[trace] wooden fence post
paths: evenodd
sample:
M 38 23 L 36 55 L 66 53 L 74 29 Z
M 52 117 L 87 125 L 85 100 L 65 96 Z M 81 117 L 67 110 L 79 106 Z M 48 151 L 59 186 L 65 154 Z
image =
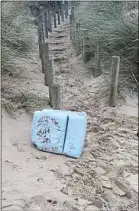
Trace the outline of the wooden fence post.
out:
M 48 31 L 52 32 L 52 19 L 51 12 L 52 11 L 48 10 Z
M 72 40 L 72 44 L 74 45 L 75 39 L 75 20 L 74 7 L 74 2 L 71 2 L 71 8 L 70 21 L 70 39 Z
M 44 13 L 45 17 L 45 35 L 47 39 L 48 37 L 48 12 L 46 12 Z
M 74 21 L 72 23 L 72 45 L 75 46 L 76 46 L 76 25 Z
M 38 37 L 39 51 L 39 58 L 42 59 L 42 44 L 41 35 L 39 31 L 39 26 L 38 29 Z
M 40 59 L 42 59 L 42 53 L 43 49 L 42 51 L 42 45 L 44 42 L 44 33 L 43 28 L 42 17 L 41 13 L 39 13 L 38 20 L 38 36 L 39 50 Z
M 51 85 L 54 84 L 54 74 L 53 65 L 53 61 L 51 58 L 49 61 L 48 68 L 48 72 L 47 70 L 48 73 L 45 78 L 45 81 L 46 79 L 48 86 L 49 84 L 49 96 L 50 104 L 52 107 L 52 98 L 51 89 Z
M 118 56 L 112 56 L 112 62 L 111 66 L 112 76 L 111 81 L 110 96 L 109 104 L 111 107 L 115 107 L 116 105 L 116 101 L 117 89 L 118 81 L 119 71 L 120 61 L 120 57 Z
M 87 47 L 88 33 L 87 34 L 88 30 L 84 29 L 86 30 L 83 30 L 82 44 L 82 58 L 85 63 L 87 59 L 87 55 L 86 57 L 87 53 Z
M 84 62 L 84 50 L 85 52 L 84 48 L 85 38 L 85 31 L 83 29 L 82 34 L 82 59 Z
M 94 58 L 94 62 L 96 71 L 100 71 L 100 43 L 98 40 L 96 43 L 95 55 Z
M 60 11 L 58 9 L 57 13 L 58 21 L 58 25 L 60 25 Z
M 72 40 L 74 32 L 74 20 L 75 22 L 74 15 L 74 10 L 72 11 L 71 9 L 71 13 L 69 17 L 70 21 L 70 40 Z
M 66 20 L 68 17 L 68 1 L 64 1 L 64 5 L 65 15 Z
M 53 13 L 54 23 L 54 28 L 57 28 L 56 17 L 56 11 L 54 9 Z
M 61 4 L 61 10 L 60 8 L 61 12 L 60 11 L 61 14 L 61 18 L 63 23 L 64 21 L 64 6 L 62 1 Z
M 49 101 L 51 106 L 53 106 L 52 101 L 52 93 L 51 88 L 52 84 L 50 85 L 49 86 Z
M 75 33 L 76 47 L 76 56 L 80 55 L 80 23 L 76 23 L 75 29 L 76 29 Z
M 71 1 L 71 14 L 74 20 L 75 17 L 74 16 L 74 3 L 75 2 Z
M 49 58 L 49 44 L 48 43 L 44 43 L 42 49 L 42 56 L 43 54 L 42 59 L 42 72 L 46 74 L 47 75 L 48 62 Z
M 70 40 L 72 40 L 72 15 L 69 16 L 70 20 Z
M 70 18 L 70 40 L 74 39 L 73 38 L 74 30 L 74 23 L 75 19 L 74 14 L 74 7 L 73 2 L 70 2 L 70 6 L 71 10 L 69 18 Z
M 42 6 L 40 6 L 39 9 L 40 13 L 40 17 L 42 25 L 42 31 L 43 31 L 42 35 L 44 40 L 45 40 L 45 36 L 44 25 L 45 18 L 44 14 L 44 10 Z
M 49 59 L 47 63 L 47 73 L 45 75 L 45 85 L 49 85 L 49 86 L 54 83 L 54 73 L 52 63 L 52 59 Z
M 52 102 L 52 106 L 55 110 L 56 109 L 60 110 L 62 107 L 61 100 L 61 96 L 60 85 L 58 84 L 53 84 L 50 86 L 50 90 Z

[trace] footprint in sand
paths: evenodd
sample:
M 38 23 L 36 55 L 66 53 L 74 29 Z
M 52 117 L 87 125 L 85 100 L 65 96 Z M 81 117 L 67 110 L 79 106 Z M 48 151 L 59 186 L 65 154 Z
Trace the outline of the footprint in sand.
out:
M 22 210 L 20 211 L 24 210 L 28 210 L 29 206 L 28 205 L 24 199 L 15 199 L 17 200 L 13 200 L 15 201 L 11 203 L 9 201 L 9 203 L 5 201 L 2 205 L 2 211 L 18 211 Z
M 20 141 L 22 143 L 24 141 L 20 140 L 21 141 L 17 140 L 14 139 L 12 142 L 12 145 L 18 148 L 16 149 L 20 152 L 25 152 L 24 146 L 26 145 L 24 144 L 21 145 L 25 145 L 23 146 L 21 146 Z
M 20 167 L 22 166 L 16 165 L 12 162 L 8 160 L 3 161 L 9 166 L 13 168 L 11 169 L 18 171 L 19 169 L 23 169 Z

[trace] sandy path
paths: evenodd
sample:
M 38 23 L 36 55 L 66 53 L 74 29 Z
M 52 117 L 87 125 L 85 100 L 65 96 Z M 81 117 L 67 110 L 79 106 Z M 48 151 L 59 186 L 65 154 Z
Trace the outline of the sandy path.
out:
M 108 105 L 108 94 L 103 77 L 101 76 L 95 79 L 91 78 L 89 73 L 86 73 L 84 65 L 80 57 L 76 58 L 69 39 L 69 26 L 66 22 L 52 33 L 50 39 L 52 56 L 55 61 L 56 82 L 60 83 L 62 87 L 63 107 L 68 108 L 73 110 L 86 111 L 88 115 L 88 131 L 83 154 L 81 158 L 77 160 L 62 156 L 38 151 L 31 144 L 31 126 L 32 118 L 23 111 L 18 111 L 16 120 L 3 113 L 2 138 L 3 153 L 2 158 L 2 183 L 3 187 L 2 202 L 3 210 L 35 210 L 83 211 L 91 211 L 106 210 L 111 211 L 124 210 L 137 210 L 137 178 L 138 170 L 137 166 L 138 152 L 137 153 L 138 141 L 136 136 L 137 124 L 137 106 L 133 100 L 128 97 L 128 101 L 132 105 L 128 105 L 126 99 L 123 100 L 122 96 L 118 97 L 117 108 L 110 108 Z M 43 74 L 40 73 L 40 65 L 38 61 L 35 65 L 33 61 L 31 71 L 29 75 L 32 79 L 28 85 L 28 90 L 32 87 L 42 92 L 43 95 L 48 94 L 48 88 L 43 85 L 44 81 Z M 28 82 L 28 79 L 23 79 L 22 85 Z M 125 116 L 125 106 L 128 112 Z M 128 110 L 132 107 L 132 113 Z M 36 53 L 34 60 L 36 63 Z

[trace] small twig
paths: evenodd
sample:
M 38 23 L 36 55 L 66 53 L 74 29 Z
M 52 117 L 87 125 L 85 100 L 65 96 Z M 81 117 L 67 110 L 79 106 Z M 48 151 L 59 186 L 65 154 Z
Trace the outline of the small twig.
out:
M 132 75 L 134 79 L 138 86 L 138 82 L 133 72 L 134 71 L 130 71 L 132 72 Z
M 11 204 L 9 205 L 3 206 L 2 209 L 13 206 L 13 204 Z

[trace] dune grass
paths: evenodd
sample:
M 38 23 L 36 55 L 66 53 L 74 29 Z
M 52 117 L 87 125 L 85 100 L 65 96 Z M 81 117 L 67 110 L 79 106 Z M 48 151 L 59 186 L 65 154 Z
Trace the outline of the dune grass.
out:
M 5 95 L 3 99 L 2 97 L 2 106 L 7 113 L 12 117 L 15 117 L 15 114 L 18 109 L 24 109 L 28 114 L 33 115 L 36 110 L 42 110 L 42 109 L 50 107 L 49 101 L 48 97 L 46 97 L 42 96 L 39 92 L 34 94 L 34 93 L 29 92 L 25 92 L 23 93 L 22 91 L 18 90 L 18 94 L 15 94 L 13 98 L 13 93 L 9 93 L 9 95 L 7 94 L 8 92 L 7 90 L 6 97 Z
M 2 90 L 1 88 L 2 94 L 2 108 L 12 116 L 15 114 L 18 109 L 23 109 L 27 112 L 31 113 L 38 109 L 42 109 L 48 106 L 49 102 L 48 98 L 41 95 L 41 93 L 32 93 L 31 90 L 24 91 L 24 88 L 22 91 L 22 83 L 20 88 L 16 87 L 12 83 L 12 78 L 13 76 L 17 78 L 22 82 L 21 78 L 23 74 L 20 74 L 20 71 L 25 71 L 25 61 L 28 62 L 28 58 L 35 49 L 36 51 L 36 40 L 37 30 L 34 24 L 34 20 L 31 14 L 29 9 L 28 2 L 15 1 L 11 2 L 1 2 L 2 8 L 2 42 L 1 40 L 2 48 Z M 9 83 L 9 79 L 11 82 Z
M 138 7 L 136 2 L 122 2 L 124 1 L 116 2 L 107 2 L 93 1 L 91 2 L 82 2 L 76 7 L 75 14 L 75 18 L 76 22 L 80 22 L 81 26 L 81 29 L 88 29 L 88 41 L 89 51 L 92 56 L 96 48 L 95 47 L 96 43 L 99 42 L 101 47 L 101 61 L 102 67 L 106 61 L 110 64 L 111 60 L 111 56 L 120 56 L 121 60 L 120 67 L 120 75 L 122 79 L 122 83 L 126 82 L 130 84 L 129 80 L 130 80 L 134 88 L 138 86 Z M 110 72 L 110 68 L 108 71 Z M 80 39 L 80 37 L 77 38 Z
M 10 2 L 3 2 L 1 3 L 2 9 L 2 16 L 1 20 L 2 28 L 1 38 L 2 38 L 1 42 L 2 44 L 1 48 L 2 56 L 2 63 L 1 61 L 2 67 L 2 74 L 6 74 L 8 72 L 16 72 L 18 69 L 23 68 L 18 65 L 18 60 L 19 62 L 20 58 L 25 58 L 32 49 L 34 47 L 34 43 L 35 37 L 34 35 L 36 30 L 33 24 L 32 25 L 32 20 L 27 2 L 12 2 L 8 1 Z

